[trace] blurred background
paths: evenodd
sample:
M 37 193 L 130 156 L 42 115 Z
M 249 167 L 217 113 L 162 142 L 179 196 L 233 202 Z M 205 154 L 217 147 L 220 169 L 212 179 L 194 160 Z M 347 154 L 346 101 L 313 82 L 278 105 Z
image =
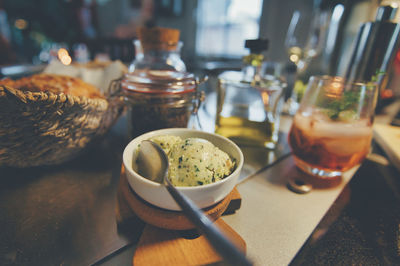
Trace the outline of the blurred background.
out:
M 136 27 L 148 24 L 179 29 L 182 33 L 180 38 L 183 43 L 182 57 L 191 71 L 198 70 L 213 73 L 229 69 L 240 68 L 242 57 L 249 53 L 244 47 L 244 41 L 248 39 L 265 38 L 269 39 L 269 47 L 264 53 L 268 61 L 278 62 L 282 64 L 284 69 L 290 69 L 292 61 L 287 45 L 288 32 L 295 10 L 298 14 L 299 38 L 306 38 L 312 30 L 323 32 L 325 36 L 320 51 L 312 56 L 312 63 L 308 67 L 316 74 L 339 74 L 348 63 L 357 33 L 362 23 L 374 20 L 377 7 L 384 2 L 399 2 L 397 1 L 361 0 L 185 0 L 0 0 L 0 66 L 20 64 L 42 65 L 57 57 L 58 50 L 62 48 L 69 52 L 70 57 L 65 63 L 102 59 L 120 60 L 128 64 L 134 59 L 135 53 L 132 42 L 136 37 Z M 310 29 L 316 11 L 325 13 L 324 21 L 317 28 Z M 397 69 L 400 61 L 400 53 L 395 62 Z

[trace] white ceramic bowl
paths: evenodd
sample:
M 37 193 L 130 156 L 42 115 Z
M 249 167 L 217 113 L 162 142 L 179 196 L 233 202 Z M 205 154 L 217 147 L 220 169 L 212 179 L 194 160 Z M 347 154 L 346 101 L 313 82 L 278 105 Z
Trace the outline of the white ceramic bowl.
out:
M 142 199 L 158 207 L 170 210 L 182 210 L 170 195 L 163 185 L 149 180 L 137 173 L 133 168 L 133 164 L 136 160 L 138 145 L 144 140 L 150 139 L 155 136 L 166 135 L 172 135 L 179 136 L 183 138 L 193 137 L 205 139 L 209 141 L 223 151 L 227 153 L 230 157 L 236 161 L 236 167 L 233 173 L 221 180 L 214 183 L 200 186 L 188 187 L 177 187 L 177 189 L 188 197 L 200 208 L 206 208 L 220 201 L 228 195 L 234 188 L 237 183 L 244 160 L 243 154 L 238 146 L 230 140 L 222 136 L 201 131 L 183 128 L 167 128 L 146 133 L 132 140 L 126 147 L 123 153 L 123 162 L 125 169 L 127 179 L 130 186 Z

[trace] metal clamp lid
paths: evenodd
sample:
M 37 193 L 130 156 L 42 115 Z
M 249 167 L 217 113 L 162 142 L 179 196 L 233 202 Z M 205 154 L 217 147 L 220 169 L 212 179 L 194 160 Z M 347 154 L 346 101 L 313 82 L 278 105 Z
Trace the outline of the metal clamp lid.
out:
M 126 75 L 121 82 L 122 89 L 126 91 L 146 93 L 167 94 L 185 93 L 194 91 L 196 89 L 197 85 L 196 79 L 194 75 L 190 73 L 173 71 L 169 70 L 138 70 Z

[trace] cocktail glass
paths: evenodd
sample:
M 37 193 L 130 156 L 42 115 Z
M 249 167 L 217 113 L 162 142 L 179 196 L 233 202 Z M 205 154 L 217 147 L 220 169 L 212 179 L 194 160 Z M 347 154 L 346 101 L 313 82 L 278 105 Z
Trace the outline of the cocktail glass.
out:
M 308 174 L 323 178 L 332 178 L 340 176 L 346 171 L 360 164 L 365 158 L 370 150 L 372 135 L 372 128 L 377 97 L 377 85 L 372 82 L 365 83 L 361 82 L 347 82 L 344 78 L 328 76 L 315 76 L 310 78 L 306 91 L 299 108 L 294 117 L 288 138 L 296 166 Z

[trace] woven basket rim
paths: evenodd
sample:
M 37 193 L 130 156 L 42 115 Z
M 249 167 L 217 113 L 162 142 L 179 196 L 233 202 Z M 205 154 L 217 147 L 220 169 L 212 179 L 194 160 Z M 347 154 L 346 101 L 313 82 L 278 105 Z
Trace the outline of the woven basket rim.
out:
M 70 104 L 88 105 L 94 107 L 103 107 L 108 105 L 108 102 L 106 98 L 89 98 L 85 96 L 77 96 L 61 93 L 55 93 L 48 91 L 44 91 L 34 92 L 26 90 L 17 89 L 10 86 L 4 85 L 0 85 L 0 97 L 4 97 L 8 94 L 11 94 L 18 98 L 21 101 L 25 103 L 34 102 L 62 103 L 68 102 Z
M 0 85 L 0 166 L 23 167 L 28 167 L 44 165 L 55 165 L 70 160 L 76 156 L 97 139 L 107 132 L 124 109 L 124 105 L 119 101 L 121 97 L 90 98 L 86 96 L 75 96 L 45 91 L 34 92 L 17 89 L 6 85 Z

